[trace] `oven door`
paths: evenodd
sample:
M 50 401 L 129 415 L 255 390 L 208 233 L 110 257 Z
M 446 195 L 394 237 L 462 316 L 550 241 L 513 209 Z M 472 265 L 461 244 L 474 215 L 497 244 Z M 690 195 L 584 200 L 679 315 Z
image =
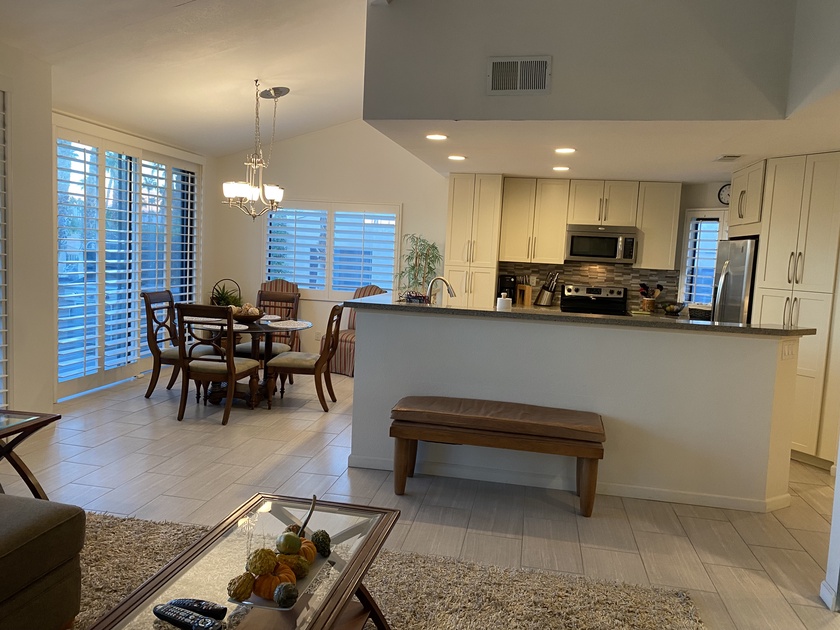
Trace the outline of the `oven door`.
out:
M 622 247 L 623 236 L 614 234 L 601 234 L 569 232 L 567 240 L 567 251 L 566 260 L 577 261 L 604 262 L 616 262 Z

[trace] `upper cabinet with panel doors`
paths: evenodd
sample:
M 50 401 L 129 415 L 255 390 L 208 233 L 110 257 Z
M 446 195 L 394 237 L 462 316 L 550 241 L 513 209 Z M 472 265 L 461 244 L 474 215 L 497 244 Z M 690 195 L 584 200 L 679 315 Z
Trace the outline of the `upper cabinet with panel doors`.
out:
M 501 209 L 502 175 L 468 174 L 452 174 L 450 178 L 448 227 L 446 240 L 445 264 L 497 266 L 498 260 Z
M 623 226 L 634 226 L 636 222 L 639 187 L 639 182 L 625 181 L 572 180 L 570 186 L 568 220 L 568 224 Z
M 729 206 L 730 210 L 728 222 L 729 226 L 739 228 L 733 231 L 733 235 L 743 235 L 749 233 L 748 229 L 744 234 L 740 234 L 740 226 L 758 224 L 761 220 L 762 196 L 765 177 L 765 162 L 761 161 L 733 173 Z M 752 233 L 756 233 L 755 229 Z
M 681 184 L 664 182 L 640 182 L 637 219 L 635 224 L 638 229 L 637 241 L 639 254 L 634 264 L 635 268 L 670 270 L 677 269 L 676 258 L 678 231 L 680 212 Z
M 813 155 L 768 159 L 763 201 L 761 232 L 759 237 L 760 249 L 756 272 L 756 287 L 832 293 L 834 289 L 840 232 L 840 152 Z
M 504 178 L 499 259 L 503 261 L 555 264 L 564 263 L 564 255 L 569 188 L 569 181 L 556 179 Z

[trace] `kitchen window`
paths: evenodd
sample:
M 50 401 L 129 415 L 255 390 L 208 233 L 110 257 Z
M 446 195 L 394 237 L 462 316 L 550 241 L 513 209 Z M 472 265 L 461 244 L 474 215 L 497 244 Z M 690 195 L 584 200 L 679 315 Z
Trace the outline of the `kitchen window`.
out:
M 150 356 L 145 337 L 145 313 L 140 295 L 141 291 L 170 288 L 176 301 L 193 301 L 195 289 L 196 237 L 196 169 L 173 163 L 161 155 L 145 160 L 142 151 L 113 146 L 94 138 L 68 140 L 60 137 L 56 138 L 58 333 L 58 365 L 59 397 L 71 395 L 139 374 L 139 359 Z
M 393 287 L 399 228 L 400 207 L 395 205 L 287 202 L 286 207 L 268 214 L 266 224 L 266 279 L 271 280 L 279 278 L 298 284 L 303 298 L 337 300 L 347 299 L 357 287 L 373 284 L 390 291 Z
M 686 214 L 684 252 L 684 270 L 681 280 L 681 301 L 699 304 L 711 304 L 713 293 L 718 240 L 726 238 L 726 210 L 688 210 Z

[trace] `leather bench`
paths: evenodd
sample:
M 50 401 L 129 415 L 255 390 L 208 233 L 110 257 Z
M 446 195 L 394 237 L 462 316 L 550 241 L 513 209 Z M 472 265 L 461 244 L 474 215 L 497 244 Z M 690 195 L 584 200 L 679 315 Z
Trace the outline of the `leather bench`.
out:
M 85 512 L 79 507 L 39 499 L 0 494 L 0 612 L 0 627 L 4 630 L 57 630 L 72 627 L 74 618 L 80 610 L 81 582 L 80 556 L 85 534 Z
M 587 517 L 591 515 L 594 503 L 597 478 L 598 461 L 603 458 L 605 435 L 601 416 L 594 413 L 507 402 L 431 396 L 409 396 L 402 399 L 392 408 L 390 434 L 395 439 L 394 464 L 394 488 L 397 495 L 405 494 L 406 478 L 414 475 L 418 440 L 448 444 L 459 444 L 573 456 L 577 458 L 576 475 L 576 488 L 582 514 Z

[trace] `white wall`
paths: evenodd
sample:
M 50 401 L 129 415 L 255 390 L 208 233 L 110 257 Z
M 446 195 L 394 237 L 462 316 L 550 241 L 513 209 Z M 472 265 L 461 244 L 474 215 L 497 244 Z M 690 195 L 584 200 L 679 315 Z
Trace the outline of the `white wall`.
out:
M 48 65 L 15 49 L 0 45 L 0 86 L 8 95 L 9 160 L 8 165 L 8 244 L 9 290 L 7 306 L 9 311 L 9 408 L 33 411 L 51 412 L 56 378 L 56 345 L 55 258 L 51 102 L 51 71 Z
M 789 93 L 788 115 L 809 104 L 814 102 L 827 95 L 840 89 L 840 51 L 837 46 L 837 34 L 840 30 L 840 3 L 832 0 L 799 0 L 797 4 L 795 30 Z
M 284 186 L 287 200 L 302 201 L 360 202 L 402 204 L 402 233 L 419 233 L 443 246 L 445 242 L 448 180 L 361 120 L 347 123 L 277 143 L 265 180 Z M 203 287 L 202 296 L 207 301 L 213 284 L 221 278 L 234 278 L 241 286 L 244 299 L 254 301 L 264 275 L 265 219 L 254 220 L 222 204 L 222 181 L 243 178 L 245 151 L 209 162 L 205 170 L 204 207 Z M 316 351 L 331 304 L 306 300 L 301 306 L 300 317 L 312 321 L 316 326 L 302 335 L 304 351 Z
M 792 0 L 629 0 L 620 3 L 610 0 L 400 0 L 391 4 L 369 5 L 366 44 L 364 120 L 442 119 L 447 120 L 700 120 L 782 119 L 786 106 L 796 3 Z M 487 57 L 510 55 L 552 55 L 552 89 L 549 95 L 487 96 L 485 85 Z

